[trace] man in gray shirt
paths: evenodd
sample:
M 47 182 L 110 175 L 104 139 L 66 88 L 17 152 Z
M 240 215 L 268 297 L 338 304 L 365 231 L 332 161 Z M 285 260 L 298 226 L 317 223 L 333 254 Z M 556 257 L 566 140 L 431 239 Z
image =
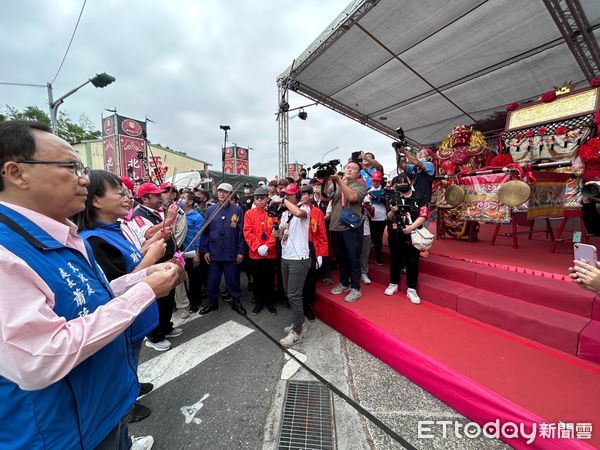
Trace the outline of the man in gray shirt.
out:
M 344 169 L 344 176 L 334 175 L 330 176 L 327 189 L 327 196 L 332 199 L 332 209 L 330 222 L 331 240 L 340 272 L 340 283 L 331 290 L 331 294 L 341 294 L 349 291 L 345 298 L 345 302 L 353 302 L 359 299 L 361 295 L 360 286 L 361 269 L 360 258 L 362 244 L 363 228 L 362 221 L 354 226 L 343 223 L 342 216 L 344 209 L 350 209 L 354 214 L 362 215 L 362 202 L 367 192 L 366 184 L 360 177 L 361 168 L 358 162 L 350 161 Z

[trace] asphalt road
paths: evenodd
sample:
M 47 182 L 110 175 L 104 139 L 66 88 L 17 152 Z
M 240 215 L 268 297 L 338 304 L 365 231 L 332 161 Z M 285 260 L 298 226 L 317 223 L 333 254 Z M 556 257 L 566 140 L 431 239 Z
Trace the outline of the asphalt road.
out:
M 155 382 L 156 388 L 140 401 L 153 410 L 152 414 L 144 420 L 130 425 L 130 434 L 137 436 L 152 434 L 155 439 L 154 449 L 278 449 L 283 404 L 288 381 L 281 379 L 286 360 L 285 354 L 246 319 L 231 310 L 228 303 L 220 301 L 220 309 L 204 316 L 193 315 L 182 324 L 184 335 L 171 339 L 174 348 L 162 353 L 143 346 L 139 372 L 141 381 Z M 433 438 L 418 439 L 418 420 L 446 420 L 468 422 L 465 418 L 318 320 L 311 323 L 303 341 L 293 348 L 307 357 L 306 364 L 374 415 L 415 447 L 421 449 L 492 449 L 507 448 L 502 442 L 486 438 L 469 439 L 448 433 L 445 438 L 438 429 Z M 334 441 L 337 449 L 395 449 L 401 446 L 335 394 L 333 398 Z M 291 323 L 291 310 L 278 306 L 278 314 L 274 316 L 265 311 L 249 317 L 277 340 L 284 336 L 283 328 Z M 301 367 L 290 379 L 314 381 L 314 377 Z M 248 294 L 243 301 L 249 311 L 251 306 Z M 179 323 L 181 319 L 176 312 L 174 319 Z

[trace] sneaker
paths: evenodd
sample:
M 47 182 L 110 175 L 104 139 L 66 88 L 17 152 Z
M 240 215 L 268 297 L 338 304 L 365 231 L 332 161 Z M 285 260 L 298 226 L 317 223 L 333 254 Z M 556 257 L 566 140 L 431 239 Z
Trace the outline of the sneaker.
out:
M 262 304 L 258 303 L 256 303 L 251 312 L 252 312 L 253 315 L 256 315 L 260 313 L 263 307 Z
M 169 350 L 172 346 L 170 342 L 166 339 L 162 339 L 164 340 L 157 342 L 153 342 L 149 340 L 146 340 L 145 345 L 158 351 L 165 351 Z
M 282 346 L 287 348 L 291 347 L 297 343 L 301 341 L 303 336 L 302 333 L 299 334 L 293 331 L 290 331 L 287 336 L 280 340 L 279 342 Z
M 304 321 L 302 327 L 302 334 L 306 333 L 307 329 L 308 329 L 308 325 L 306 321 Z M 284 328 L 284 332 L 289 334 L 292 330 L 293 329 L 293 325 L 291 325 Z
M 390 296 L 397 292 L 398 292 L 398 284 L 396 284 L 390 283 L 386 289 L 385 288 L 384 294 Z
M 137 437 L 131 436 L 132 444 L 129 450 L 149 450 L 153 447 L 154 441 L 153 436 L 145 436 Z
M 173 328 L 169 333 L 165 335 L 165 337 L 170 338 L 181 336 L 183 333 L 183 329 L 179 328 Z
M 189 309 L 189 314 L 191 315 L 198 312 L 200 308 L 200 307 L 196 305 L 192 305 Z
M 350 286 L 345 286 L 341 283 L 330 290 L 331 294 L 335 294 L 335 295 L 350 291 Z
M 414 289 L 408 288 L 406 294 L 407 298 L 414 304 L 420 304 L 421 302 L 421 300 L 417 293 L 418 292 Z
M 367 274 L 362 273 L 364 274 L 361 275 L 361 280 L 364 284 L 368 285 L 371 284 L 371 281 Z
M 351 303 L 357 301 L 362 295 L 361 291 L 358 289 L 351 289 L 349 293 L 344 299 L 345 302 Z
M 277 311 L 274 305 L 270 303 L 268 303 L 267 302 L 266 307 L 269 312 L 270 313 L 274 315 L 277 314 Z

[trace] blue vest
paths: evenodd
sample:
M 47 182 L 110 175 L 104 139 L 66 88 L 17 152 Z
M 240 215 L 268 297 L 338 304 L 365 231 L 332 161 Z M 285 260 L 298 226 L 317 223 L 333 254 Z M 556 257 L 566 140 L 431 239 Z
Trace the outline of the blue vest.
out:
M 126 264 L 127 273 L 131 273 L 143 258 L 141 252 L 123 236 L 119 224 L 107 224 L 99 223 L 97 228 L 89 230 L 83 230 L 79 233 L 83 238 L 87 239 L 92 236 L 100 238 L 120 251 Z M 158 307 L 154 300 L 137 318 L 131 326 L 131 338 L 133 343 L 139 342 L 157 326 L 159 322 Z
M 126 332 L 76 366 L 65 377 L 43 389 L 31 391 L 23 390 L 15 383 L 0 375 L 0 449 L 93 449 L 101 442 L 126 414 L 133 404 L 139 391 L 131 347 Z M 102 272 L 97 265 L 88 244 L 85 242 L 90 263 L 77 251 L 62 245 L 34 223 L 12 209 L 0 204 L 0 213 L 12 220 L 10 225 L 0 222 L 0 244 L 26 262 L 30 268 L 42 278 L 55 295 L 54 313 L 68 321 L 94 312 L 98 307 L 109 302 L 114 295 Z M 27 297 L 2 300 L 27 302 Z

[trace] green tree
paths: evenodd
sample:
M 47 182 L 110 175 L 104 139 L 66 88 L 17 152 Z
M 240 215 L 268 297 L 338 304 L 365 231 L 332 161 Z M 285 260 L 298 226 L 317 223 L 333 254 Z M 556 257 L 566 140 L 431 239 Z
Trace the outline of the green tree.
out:
M 101 135 L 101 131 L 97 129 L 87 115 L 83 114 L 79 117 L 79 120 L 76 124 L 66 113 L 61 111 L 57 121 L 57 135 L 72 144 L 86 140 L 98 139 Z M 10 120 L 36 120 L 50 125 L 50 119 L 47 113 L 39 108 L 34 106 L 29 106 L 21 110 L 11 106 L 7 105 L 3 108 L 0 108 L 0 122 Z

